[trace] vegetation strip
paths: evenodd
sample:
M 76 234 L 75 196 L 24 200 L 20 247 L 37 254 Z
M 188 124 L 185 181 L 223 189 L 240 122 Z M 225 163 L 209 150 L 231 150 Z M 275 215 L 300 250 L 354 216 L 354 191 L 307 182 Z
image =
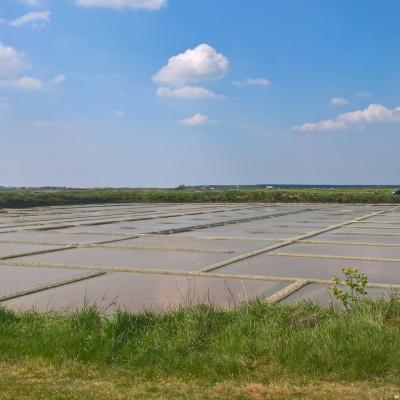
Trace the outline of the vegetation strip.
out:
M 35 293 L 41 292 L 50 289 L 68 285 L 74 283 L 104 275 L 106 274 L 106 272 L 98 271 L 94 271 L 86 274 L 60 280 L 31 288 L 13 292 L 5 295 L 0 296 L 0 302 L 2 302 Z
M 354 189 L 338 188 L 334 190 L 316 189 L 309 188 L 305 189 L 255 189 L 193 190 L 155 189 L 57 189 L 53 190 L 31 189 L 1 189 L 0 194 L 0 208 L 17 208 L 39 206 L 54 206 L 92 204 L 99 204 L 114 203 L 113 207 L 117 207 L 119 203 L 173 203 L 177 204 L 188 203 L 315 203 L 388 204 L 395 204 L 399 202 L 398 196 L 392 194 L 393 188 Z

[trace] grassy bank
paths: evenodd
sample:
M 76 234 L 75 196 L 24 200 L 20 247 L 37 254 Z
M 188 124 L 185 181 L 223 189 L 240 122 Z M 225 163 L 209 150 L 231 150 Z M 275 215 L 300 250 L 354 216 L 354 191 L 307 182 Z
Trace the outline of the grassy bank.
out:
M 400 394 L 400 301 L 396 299 L 373 302 L 365 299 L 350 312 L 322 308 L 309 304 L 300 304 L 293 306 L 272 306 L 256 301 L 231 311 L 223 311 L 204 306 L 184 309 L 162 315 L 146 313 L 132 315 L 121 311 L 111 319 L 104 318 L 97 310 L 89 309 L 69 316 L 29 313 L 17 315 L 4 310 L 0 310 L 0 392 L 8 398 L 51 399 L 67 398 L 82 399 L 130 398 L 137 399 L 245 399 L 279 398 L 328 399 L 393 399 Z
M 392 194 L 393 189 L 363 189 L 359 188 L 353 189 L 328 189 L 272 189 L 202 190 L 152 189 L 55 189 L 51 190 L 39 189 L 0 189 L 0 208 L 11 207 L 25 207 L 74 204 L 90 204 L 136 202 L 169 202 L 173 203 L 198 202 L 259 202 L 270 203 L 281 202 L 292 203 L 299 202 L 332 203 L 400 203 L 400 197 Z

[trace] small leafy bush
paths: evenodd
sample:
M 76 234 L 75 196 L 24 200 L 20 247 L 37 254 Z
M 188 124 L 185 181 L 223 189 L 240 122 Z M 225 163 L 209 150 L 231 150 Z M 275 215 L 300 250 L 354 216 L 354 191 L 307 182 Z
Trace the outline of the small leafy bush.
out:
M 365 289 L 368 282 L 368 278 L 366 274 L 359 272 L 357 268 L 343 267 L 341 270 L 345 278 L 342 280 L 337 276 L 332 277 L 334 284 L 330 288 L 331 292 L 336 299 L 340 301 L 347 311 L 352 309 L 354 304 L 359 301 L 367 295 L 366 289 Z

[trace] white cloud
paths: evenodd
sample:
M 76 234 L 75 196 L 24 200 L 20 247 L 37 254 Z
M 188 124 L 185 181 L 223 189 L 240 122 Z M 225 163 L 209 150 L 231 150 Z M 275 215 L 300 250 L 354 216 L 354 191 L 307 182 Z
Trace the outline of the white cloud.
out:
M 51 81 L 51 83 L 55 84 L 59 84 L 63 83 L 66 79 L 66 76 L 62 74 L 58 74 L 60 75 L 56 75 Z
M 44 85 L 41 80 L 26 75 L 21 77 L 19 74 L 24 71 L 30 68 L 30 65 L 26 62 L 24 53 L 17 51 L 13 47 L 4 45 L 0 42 L 0 87 L 13 89 L 17 89 L 31 91 L 37 91 L 42 89 Z
M 15 19 L 9 23 L 10 26 L 15 27 L 20 27 L 27 24 L 32 24 L 32 26 L 36 27 L 40 27 L 45 25 L 46 23 L 50 21 L 51 13 L 50 11 L 33 11 L 35 12 L 30 12 Z
M 366 109 L 358 110 L 342 114 L 337 117 L 337 120 L 341 121 L 347 124 L 354 124 L 365 125 L 370 123 L 383 122 L 400 122 L 400 108 L 398 108 L 391 110 L 382 105 L 378 104 L 370 104 Z
M 16 89 L 31 91 L 35 91 L 40 90 L 43 88 L 43 83 L 39 80 L 28 76 L 24 76 L 24 77 L 18 79 L 8 80 L 1 80 L 0 83 L 0 87 Z
M 232 84 L 238 87 L 249 86 L 260 86 L 265 87 L 269 85 L 270 85 L 270 81 L 268 79 L 264 78 L 247 78 L 247 79 L 240 81 L 233 81 Z
M 153 76 L 153 80 L 158 83 L 168 84 L 174 86 L 183 86 L 192 83 L 213 80 L 222 78 L 228 70 L 229 66 L 229 61 L 222 53 L 218 53 L 214 48 L 207 44 L 201 44 L 194 48 L 186 50 L 185 52 L 177 55 L 170 58 L 167 64 L 163 67 Z
M 0 43 L 0 78 L 11 77 L 29 68 L 29 64 L 25 61 L 25 57 L 23 53 L 16 50 L 12 47 L 8 47 Z
M 342 122 L 337 121 L 333 120 L 321 120 L 323 121 L 315 122 L 305 123 L 301 125 L 293 127 L 293 130 L 304 131 L 317 131 L 330 130 L 343 129 L 347 126 Z
M 340 106 L 347 105 L 349 103 L 347 99 L 338 97 L 332 97 L 330 100 L 330 105 L 333 106 Z
M 0 87 L 13 89 L 17 89 L 31 91 L 37 91 L 43 89 L 44 83 L 39 79 L 28 76 L 22 76 L 19 74 L 30 68 L 30 65 L 26 62 L 24 53 L 18 51 L 10 46 L 6 46 L 0 43 Z M 64 75 L 61 74 L 54 77 L 50 82 L 54 84 L 60 84 L 66 79 Z
M 77 4 L 81 6 L 88 7 L 99 7 L 115 9 L 138 9 L 157 10 L 161 8 L 167 4 L 167 0 L 77 0 Z
M 203 87 L 193 86 L 183 86 L 185 87 L 174 88 L 166 87 L 162 87 L 158 88 L 157 92 L 157 96 L 162 97 L 173 97 L 183 99 L 206 99 L 211 98 L 215 99 L 219 98 L 223 98 L 223 96 L 215 94 L 215 93 Z
M 305 131 L 316 131 L 331 130 L 344 129 L 353 127 L 358 128 L 362 128 L 372 123 L 393 122 L 400 122 L 400 107 L 391 110 L 380 104 L 370 104 L 367 108 L 341 114 L 335 118 L 330 120 L 324 120 L 316 122 L 305 123 L 301 125 L 293 127 L 294 130 Z
M 209 124 L 216 123 L 216 121 L 212 120 L 208 117 L 200 113 L 197 113 L 191 117 L 186 119 L 181 120 L 180 123 L 181 125 L 192 126 L 197 126 Z
M 118 118 L 123 118 L 125 114 L 123 110 L 115 110 L 114 113 L 115 117 Z

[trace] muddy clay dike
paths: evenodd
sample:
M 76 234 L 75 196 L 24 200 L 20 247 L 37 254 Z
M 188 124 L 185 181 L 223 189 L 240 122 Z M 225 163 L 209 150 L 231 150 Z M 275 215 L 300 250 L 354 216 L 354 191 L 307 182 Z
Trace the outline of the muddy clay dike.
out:
M 283 204 L 264 205 L 260 204 L 106 204 L 98 205 L 42 207 L 25 209 L 2 209 L 0 216 L 0 297 L 1 305 L 16 311 L 26 310 L 72 312 L 88 305 L 95 305 L 106 313 L 112 313 L 120 307 L 132 312 L 146 309 L 166 311 L 182 306 L 204 303 L 226 308 L 230 308 L 250 299 L 259 298 L 272 303 L 284 302 L 292 303 L 308 299 L 325 306 L 332 301 L 329 290 L 330 280 L 344 266 L 357 268 L 369 276 L 368 293 L 372 298 L 389 295 L 400 290 L 400 206 L 387 205 Z

